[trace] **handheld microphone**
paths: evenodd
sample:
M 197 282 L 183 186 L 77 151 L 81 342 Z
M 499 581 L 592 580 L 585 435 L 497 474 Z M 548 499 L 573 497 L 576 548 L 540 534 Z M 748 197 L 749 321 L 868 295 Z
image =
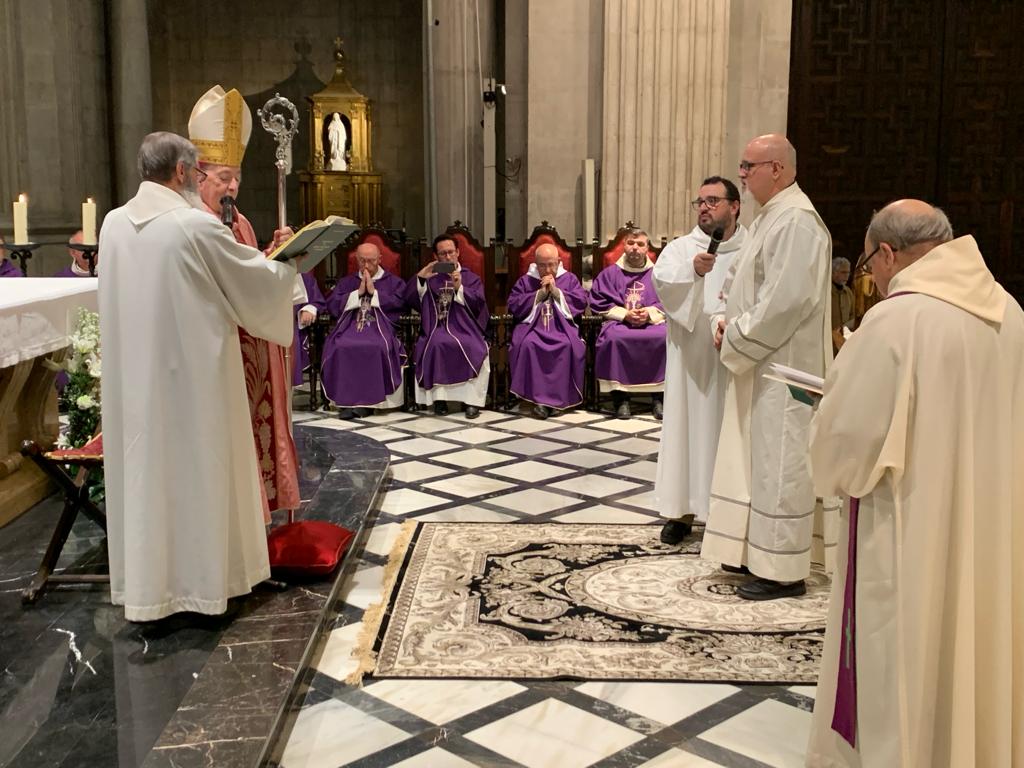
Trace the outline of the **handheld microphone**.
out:
M 724 229 L 721 227 L 715 229 L 711 235 L 711 240 L 707 250 L 708 255 L 715 255 L 722 241 L 724 234 Z
M 236 210 L 235 200 L 231 195 L 226 195 L 219 200 L 222 208 L 221 217 L 222 223 L 231 228 L 234 224 L 236 220 Z

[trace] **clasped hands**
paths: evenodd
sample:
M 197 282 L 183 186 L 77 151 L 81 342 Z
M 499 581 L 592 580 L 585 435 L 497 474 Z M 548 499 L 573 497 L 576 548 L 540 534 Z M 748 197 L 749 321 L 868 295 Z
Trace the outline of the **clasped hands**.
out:
M 648 310 L 642 307 L 631 309 L 627 309 L 623 322 L 633 327 L 641 327 L 650 322 L 650 318 Z
M 561 290 L 556 286 L 554 275 L 546 275 L 541 278 L 540 287 L 537 294 L 538 301 L 542 301 L 548 296 L 555 300 L 559 299 L 561 295 Z
M 368 269 L 364 269 L 360 271 L 360 283 L 358 291 L 360 295 L 366 295 L 373 296 L 375 289 L 372 275 Z

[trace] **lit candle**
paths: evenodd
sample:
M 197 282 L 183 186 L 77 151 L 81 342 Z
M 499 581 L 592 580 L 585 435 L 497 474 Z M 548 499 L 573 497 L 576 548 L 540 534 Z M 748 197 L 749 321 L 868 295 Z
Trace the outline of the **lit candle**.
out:
M 95 245 L 97 241 L 96 236 L 96 204 L 92 198 L 88 198 L 82 205 L 82 228 L 83 234 L 82 243 L 85 245 Z
M 27 209 L 27 196 L 20 193 L 19 200 L 13 203 L 14 243 L 19 245 L 28 244 Z

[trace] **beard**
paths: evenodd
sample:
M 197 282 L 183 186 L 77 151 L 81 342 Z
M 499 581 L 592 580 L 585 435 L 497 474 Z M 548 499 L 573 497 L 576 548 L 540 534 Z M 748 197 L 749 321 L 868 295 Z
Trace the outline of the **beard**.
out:
M 188 202 L 191 207 L 201 210 L 205 210 L 205 206 L 199 193 L 197 184 L 194 178 L 189 173 L 189 177 L 184 186 L 181 192 L 181 196 Z

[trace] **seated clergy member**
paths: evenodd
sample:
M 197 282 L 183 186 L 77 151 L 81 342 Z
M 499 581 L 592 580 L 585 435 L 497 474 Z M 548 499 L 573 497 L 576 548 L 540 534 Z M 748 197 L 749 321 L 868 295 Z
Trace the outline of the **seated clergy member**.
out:
M 0 236 L 0 278 L 7 277 L 25 277 L 20 269 L 9 260 L 6 250 L 3 246 L 5 241 Z
M 605 318 L 596 346 L 595 368 L 601 391 L 611 392 L 618 418 L 630 418 L 630 393 L 652 393 L 654 417 L 661 419 L 665 374 L 666 318 L 652 283 L 653 263 L 648 256 L 649 236 L 641 230 L 635 229 L 626 234 L 623 254 L 615 264 L 601 271 L 594 280 L 590 293 L 590 308 Z
M 72 248 L 68 248 L 68 252 L 72 263 L 53 275 L 56 277 L 86 277 L 95 276 L 90 273 L 88 260 L 85 256 L 84 252 L 76 250 Z M 70 243 L 81 243 L 83 240 L 83 233 L 80 229 L 69 240 Z M 98 251 L 94 258 L 94 265 L 98 275 Z
M 290 347 L 258 338 L 239 327 L 239 338 L 243 356 L 252 425 L 263 480 L 265 521 L 269 523 L 271 511 L 297 508 L 300 500 L 297 475 L 297 456 L 292 436 L 290 416 L 291 378 L 289 361 Z M 252 127 L 251 112 L 236 89 L 225 92 L 219 84 L 204 94 L 194 106 L 188 122 L 189 137 L 200 152 L 199 191 L 204 208 L 223 222 L 226 218 L 224 206 L 230 204 L 232 209 L 240 187 L 242 160 Z M 252 225 L 240 211 L 233 210 L 232 231 L 237 242 L 257 248 L 257 240 Z M 302 280 L 295 276 L 293 288 L 293 303 L 306 298 Z
M 311 326 L 316 320 L 319 313 L 326 311 L 327 305 L 322 293 L 316 281 L 315 276 L 309 273 L 301 273 L 301 278 L 305 289 L 306 299 L 295 301 L 295 335 L 292 348 L 292 386 L 299 386 L 303 381 L 303 374 L 310 366 L 309 345 L 312 341 Z
M 508 307 L 516 322 L 509 350 L 512 394 L 535 404 L 533 414 L 543 420 L 553 411 L 570 408 L 582 402 L 582 389 L 584 381 L 585 345 L 573 320 L 586 310 L 587 299 L 578 278 L 562 266 L 557 249 L 553 244 L 545 243 L 535 249 L 535 262 L 515 284 L 509 297 Z
M 415 382 L 416 402 L 422 405 L 433 404 L 435 414 L 442 415 L 448 414 L 448 401 L 464 402 L 466 419 L 479 417 L 479 410 L 485 403 L 490 371 L 487 342 L 484 335 L 490 318 L 482 282 L 474 272 L 460 268 L 457 243 L 448 235 L 440 235 L 433 242 L 434 259 L 409 281 L 406 292 L 407 304 L 421 314 L 421 332 L 415 348 Z
M 398 408 L 404 403 L 403 373 L 404 348 L 397 336 L 398 321 L 405 307 L 405 282 L 380 266 L 380 251 L 374 243 L 362 243 L 356 250 L 357 272 L 341 280 L 327 299 L 327 309 L 338 321 L 325 343 L 321 376 L 325 394 L 334 403 L 346 409 L 357 409 L 357 415 L 368 415 L 370 408 Z

